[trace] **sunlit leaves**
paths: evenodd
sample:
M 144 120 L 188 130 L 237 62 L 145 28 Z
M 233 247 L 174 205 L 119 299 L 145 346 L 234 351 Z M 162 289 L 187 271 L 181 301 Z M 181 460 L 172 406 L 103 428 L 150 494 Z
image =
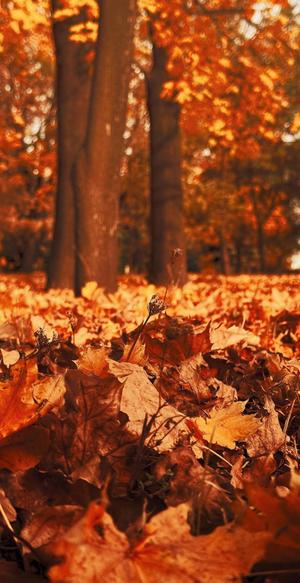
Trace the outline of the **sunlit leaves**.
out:
M 211 410 L 208 418 L 198 418 L 193 421 L 207 442 L 224 446 L 230 449 L 234 449 L 237 441 L 244 441 L 256 431 L 260 428 L 260 421 L 253 415 L 242 415 L 246 406 L 246 402 L 234 402 L 223 408 L 216 408 Z
M 111 517 L 104 513 L 102 508 L 93 504 L 88 510 L 83 519 L 67 532 L 53 547 L 55 554 L 63 557 L 63 563 L 50 569 L 50 580 L 54 582 L 65 580 L 75 583 L 80 582 L 80 576 L 88 583 L 92 583 L 96 577 L 105 576 L 108 583 L 120 583 L 129 579 L 137 583 L 156 583 L 159 578 L 175 583 L 183 579 L 188 583 L 193 583 L 201 572 L 201 582 L 228 583 L 234 579 L 239 580 L 242 575 L 246 575 L 253 564 L 262 557 L 269 537 L 267 533 L 250 533 L 243 529 L 225 526 L 217 528 L 212 534 L 196 537 L 191 536 L 187 522 L 188 506 L 184 504 L 175 508 L 169 508 L 152 519 L 139 540 L 130 547 L 124 534 L 117 531 L 113 524 Z
M 158 576 L 177 583 L 183 578 L 193 583 L 200 572 L 202 581 L 224 583 L 247 576 L 255 563 L 267 560 L 276 572 L 279 562 L 295 564 L 299 553 L 299 479 L 293 446 L 297 433 L 299 374 L 299 276 L 272 277 L 208 278 L 193 276 L 183 290 L 170 290 L 165 300 L 164 314 L 157 313 L 142 327 L 135 324 L 144 321 L 156 291 L 152 286 L 137 286 L 124 277 L 117 293 L 108 297 L 96 286 L 90 286 L 83 297 L 75 299 L 69 291 L 34 293 L 19 279 L 0 278 L 0 308 L 20 314 L 0 326 L 1 343 L 8 348 L 2 355 L 21 355 L 15 364 L 3 361 L 0 400 L 2 435 L 0 442 L 0 504 L 13 526 L 17 515 L 22 516 L 21 538 L 29 561 L 34 554 L 52 581 L 91 582 L 102 576 L 112 583 L 129 581 L 156 583 Z M 91 337 L 79 348 L 69 342 L 83 327 Z M 287 333 L 294 358 L 283 357 L 284 337 Z M 117 313 L 122 315 L 116 328 L 105 326 Z M 38 325 L 50 334 L 34 336 L 32 328 Z M 36 364 L 47 371 L 47 376 L 37 370 Z M 61 338 L 52 335 L 58 329 Z
M 36 364 L 31 362 L 27 363 L 21 360 L 12 369 L 12 378 L 1 382 L 0 385 L 0 410 L 1 414 L 0 431 L 0 438 L 4 438 L 17 431 L 35 422 L 55 405 L 61 403 L 65 391 L 64 380 L 61 375 L 39 379 L 37 372 Z

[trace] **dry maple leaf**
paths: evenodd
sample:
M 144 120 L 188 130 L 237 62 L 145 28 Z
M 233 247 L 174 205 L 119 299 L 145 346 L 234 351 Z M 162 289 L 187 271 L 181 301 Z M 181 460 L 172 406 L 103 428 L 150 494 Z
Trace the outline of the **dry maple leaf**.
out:
M 259 339 L 256 335 L 249 331 L 234 325 L 228 328 L 224 326 L 220 326 L 210 329 L 210 338 L 212 345 L 212 350 L 217 350 L 226 348 L 233 345 L 237 344 L 242 341 L 254 345 L 259 345 Z
M 253 532 L 264 530 L 272 534 L 268 543 L 264 559 L 271 563 L 280 564 L 299 563 L 300 545 L 300 499 L 299 492 L 290 489 L 286 487 L 268 488 L 264 488 L 254 483 L 246 483 L 245 490 L 249 502 L 243 512 L 239 507 L 240 517 L 239 523 L 247 529 Z
M 121 426 L 118 419 L 121 385 L 111 374 L 104 377 L 91 374 L 85 374 L 79 370 L 73 369 L 66 374 L 66 382 L 65 405 L 57 414 L 47 419 L 47 426 L 50 430 L 51 446 L 47 460 L 44 460 L 45 467 L 50 470 L 54 465 L 64 470 L 68 475 L 84 466 L 96 455 L 106 455 L 110 450 L 120 446 L 120 441 L 124 436 L 121 431 Z
M 175 408 L 169 405 L 162 399 L 154 385 L 152 384 L 143 368 L 138 365 L 126 362 L 116 362 L 109 359 L 109 370 L 123 385 L 121 400 L 120 405 L 120 410 L 125 413 L 129 419 L 126 425 L 126 429 L 139 437 L 142 433 L 146 416 L 153 419 L 151 427 L 151 438 L 146 442 L 161 451 L 166 451 L 172 448 L 183 433 L 188 433 L 184 424 L 184 416 L 179 413 Z
M 17 338 L 18 334 L 17 327 L 15 322 L 6 321 L 1 324 L 0 325 L 0 339 L 13 338 Z
M 185 320 L 165 316 L 165 317 L 148 324 L 143 332 L 143 336 L 146 344 L 146 354 L 152 364 L 158 363 L 161 367 L 161 363 L 177 366 L 180 362 L 196 354 L 209 352 L 211 348 L 211 344 L 209 330 L 209 325 L 198 328 L 194 327 L 191 323 Z
M 211 534 L 195 537 L 191 535 L 187 522 L 188 506 L 184 504 L 164 511 L 154 517 L 146 528 L 142 538 L 133 545 L 129 545 L 126 536 L 115 528 L 110 516 L 103 512 L 102 508 L 92 503 L 84 517 L 53 545 L 52 549 L 55 555 L 63 558 L 62 563 L 51 568 L 49 572 L 51 582 L 69 581 L 67 583 L 93 583 L 103 580 L 108 583 L 156 583 L 161 580 L 170 583 L 229 583 L 241 581 L 255 563 L 263 556 L 265 547 L 270 535 L 266 533 L 250 533 L 239 527 L 228 525 L 219 527 Z
M 247 449 L 248 455 L 252 457 L 263 456 L 274 453 L 280 449 L 283 445 L 285 440 L 285 435 L 280 425 L 277 412 L 273 401 L 268 395 L 265 400 L 264 408 L 269 412 L 268 416 L 263 418 L 261 424 L 257 429 L 247 440 Z
M 25 520 L 25 525 L 21 532 L 21 536 L 34 548 L 39 550 L 39 556 L 41 556 L 41 549 L 43 553 L 43 559 L 49 560 L 49 556 L 47 551 L 48 545 L 64 534 L 83 514 L 83 508 L 77 505 L 69 505 L 49 506 L 45 505 Z M 25 547 L 24 552 L 28 553 L 29 549 Z
M 226 407 L 220 409 L 214 408 L 209 412 L 209 417 L 205 418 L 199 417 L 195 419 L 191 419 L 191 422 L 195 424 L 205 440 L 213 444 L 217 444 L 226 447 L 230 449 L 234 449 L 237 441 L 244 441 L 260 427 L 261 422 L 253 415 L 242 415 L 248 401 L 239 401 L 233 403 Z
M 193 500 L 193 524 L 197 533 L 207 533 L 217 526 L 224 523 L 230 514 L 230 500 L 223 486 L 222 477 L 218 476 L 216 471 L 208 466 L 204 467 L 199 463 L 190 446 L 180 446 L 160 457 L 155 469 L 156 477 L 160 480 L 167 479 L 168 489 L 165 501 L 168 506 L 178 506 L 179 504 Z
M 31 361 L 27 362 L 23 361 L 19 361 L 12 369 L 12 379 L 8 381 L 0 383 L 0 439 L 1 439 L 22 428 L 34 423 L 37 419 L 44 415 L 52 408 L 56 405 L 62 402 L 65 391 L 64 375 L 46 376 L 43 378 L 39 379 L 35 362 Z
M 127 344 L 124 349 L 124 352 L 122 357 L 122 361 L 129 362 L 134 364 L 138 364 L 143 367 L 147 363 L 147 359 L 145 355 L 145 346 L 139 337 L 136 343 L 134 339 L 131 344 Z
M 231 477 L 232 475 L 231 483 L 235 489 L 239 489 L 243 490 L 245 482 L 254 482 L 260 485 L 267 486 L 269 485 L 272 474 L 276 471 L 277 467 L 273 454 L 267 454 L 247 461 L 243 455 L 240 454 L 232 466 L 231 471 Z
M 91 374 L 101 376 L 107 369 L 107 360 L 108 352 L 105 347 L 97 348 L 93 348 L 89 346 L 83 350 L 80 358 L 77 363 L 78 369 L 87 374 Z
M 38 426 L 30 426 L 24 428 L 19 431 L 12 434 L 0 441 L 0 468 L 8 469 L 14 472 L 31 468 L 38 464 L 41 459 L 48 449 L 49 445 L 49 433 L 46 428 Z

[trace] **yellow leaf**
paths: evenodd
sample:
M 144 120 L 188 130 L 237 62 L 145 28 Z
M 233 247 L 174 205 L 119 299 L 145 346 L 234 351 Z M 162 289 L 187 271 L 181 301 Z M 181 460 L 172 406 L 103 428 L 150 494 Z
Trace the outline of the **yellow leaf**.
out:
M 18 111 L 15 111 L 12 113 L 13 117 L 15 123 L 21 126 L 24 126 L 25 124 L 24 120 L 22 116 Z
M 20 33 L 20 27 L 18 22 L 14 21 L 12 21 L 11 23 L 10 21 L 10 26 L 12 30 L 18 34 Z
M 224 129 L 225 123 L 223 120 L 219 119 L 218 119 L 213 122 L 214 123 L 210 126 L 210 130 L 215 132 L 217 133 Z
M 277 72 L 273 69 L 270 69 L 270 67 L 267 71 L 268 76 L 272 78 L 273 79 L 278 79 L 279 76 Z
M 157 4 L 155 0 L 139 0 L 139 4 L 140 8 L 149 12 L 153 14 L 157 11 Z
M 274 114 L 269 113 L 271 112 L 266 112 L 264 115 L 265 121 L 272 123 L 276 122 L 275 121 L 275 119 L 273 115 Z
M 252 63 L 250 59 L 246 57 L 241 56 L 240 58 L 239 56 L 239 61 L 246 66 L 251 67 L 252 67 Z
M 217 444 L 231 449 L 235 449 L 236 441 L 244 441 L 247 437 L 255 432 L 260 426 L 260 421 L 253 415 L 242 415 L 248 401 L 238 401 L 222 409 L 213 408 L 210 413 L 210 417 L 206 418 L 199 417 L 193 420 L 197 427 L 201 432 L 205 440 L 213 444 Z
M 261 81 L 262 81 L 265 86 L 272 90 L 274 88 L 274 84 L 272 80 L 268 74 L 264 73 L 263 72 L 260 76 Z
M 231 63 L 229 59 L 227 58 L 221 58 L 220 60 L 220 64 L 225 67 L 228 68 L 231 66 Z
M 239 93 L 239 91 L 240 91 L 238 86 L 234 85 L 230 85 L 228 88 L 228 92 L 235 93 Z
M 193 80 L 195 84 L 199 84 L 200 85 L 205 84 L 207 83 L 209 79 L 208 75 L 204 74 L 200 75 L 196 74 L 193 75 Z
M 56 10 L 54 13 L 54 19 L 58 21 L 59 20 L 63 20 L 67 18 L 70 18 L 76 14 L 76 8 L 62 8 L 64 9 Z
M 291 128 L 291 131 L 294 133 L 296 133 L 300 131 L 300 112 L 297 112 L 294 117 Z
M 224 135 L 225 138 L 229 141 L 233 141 L 234 139 L 234 135 L 232 131 L 233 130 L 227 130 Z
M 227 80 L 227 79 L 226 75 L 222 72 L 221 71 L 217 73 L 217 76 L 219 80 L 226 82 Z
M 97 282 L 93 281 L 89 281 L 91 282 L 87 282 L 82 289 L 81 292 L 82 297 L 87 298 L 85 299 L 91 300 L 93 296 L 95 291 L 96 291 L 98 286 Z

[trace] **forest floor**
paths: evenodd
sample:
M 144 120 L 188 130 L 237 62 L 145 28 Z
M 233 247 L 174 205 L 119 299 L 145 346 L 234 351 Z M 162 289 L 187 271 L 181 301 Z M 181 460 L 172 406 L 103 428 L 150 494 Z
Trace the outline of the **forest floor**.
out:
M 86 285 L 78 299 L 69 291 L 44 291 L 44 274 L 28 276 L 0 275 L 0 579 L 9 583 L 45 581 L 76 583 L 128 583 L 225 583 L 243 581 L 258 583 L 292 583 L 300 580 L 300 475 L 299 471 L 300 369 L 300 275 L 231 277 L 191 275 L 185 288 L 156 289 L 141 277 L 122 277 L 116 294 L 106 294 L 92 282 Z

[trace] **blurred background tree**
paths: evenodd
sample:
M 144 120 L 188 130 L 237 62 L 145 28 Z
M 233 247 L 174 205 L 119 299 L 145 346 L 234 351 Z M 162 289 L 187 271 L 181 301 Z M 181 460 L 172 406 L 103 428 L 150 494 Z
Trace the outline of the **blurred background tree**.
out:
M 298 250 L 299 213 L 299 152 L 300 124 L 299 101 L 299 21 L 297 3 L 273 0 L 259 7 L 253 1 L 239 2 L 202 0 L 140 0 L 136 26 L 135 54 L 132 66 L 126 127 L 124 133 L 125 144 L 119 191 L 119 270 L 149 273 L 154 281 L 161 283 L 170 278 L 169 260 L 172 247 L 183 248 L 182 262 L 171 276 L 183 284 L 185 277 L 185 240 L 188 270 L 230 273 L 253 272 L 281 272 L 290 269 L 291 258 Z M 12 0 L 3 11 L 0 27 L 2 55 L 1 74 L 1 133 L 0 152 L 3 223 L 1 238 L 3 268 L 29 270 L 44 267 L 49 248 L 55 185 L 55 109 L 53 105 L 54 54 L 51 42 L 51 22 L 50 7 L 47 1 Z M 78 150 L 82 139 L 75 135 L 86 122 L 82 112 L 74 124 L 81 93 L 89 91 L 97 26 L 94 1 L 68 1 L 53 3 L 54 10 L 65 10 L 53 22 L 60 68 L 66 67 L 75 84 L 67 82 L 66 93 L 74 106 L 70 117 L 62 113 L 71 148 Z M 54 286 L 58 267 L 64 265 L 65 275 L 74 254 L 74 229 L 67 226 L 74 207 L 67 199 L 68 186 L 63 182 L 60 164 L 67 165 L 67 153 L 59 149 L 58 168 L 58 189 L 64 193 L 65 220 L 61 222 L 60 235 L 56 229 L 52 278 Z M 68 65 L 66 50 L 59 52 L 56 35 L 62 35 L 70 51 Z M 159 75 L 154 102 L 150 96 L 154 75 Z M 162 58 L 152 60 L 152 50 Z
M 1 224 L 0 241 L 2 252 L 2 268 L 9 270 L 30 271 L 43 268 L 49 251 L 53 211 L 53 193 L 55 181 L 55 111 L 53 105 L 53 84 L 54 66 L 51 51 L 51 32 L 48 25 L 46 2 L 41 2 L 38 11 L 36 3 L 30 1 L 22 4 L 12 2 L 1 6 L 0 39 L 1 60 L 0 65 L 1 88 L 0 93 L 0 158 L 1 180 Z

